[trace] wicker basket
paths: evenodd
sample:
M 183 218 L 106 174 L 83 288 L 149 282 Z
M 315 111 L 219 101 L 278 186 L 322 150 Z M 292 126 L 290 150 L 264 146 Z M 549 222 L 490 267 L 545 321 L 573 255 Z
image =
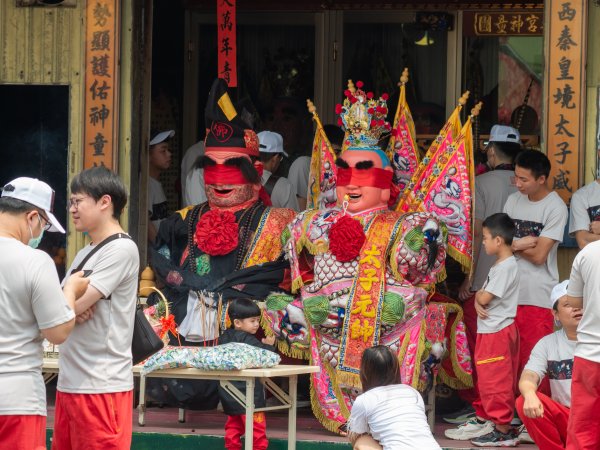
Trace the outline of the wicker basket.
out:
M 155 287 L 149 286 L 147 287 L 141 287 L 140 292 L 148 290 L 156 292 L 159 296 L 161 300 L 157 305 L 150 307 L 146 305 L 144 312 L 148 320 L 157 334 L 167 346 L 169 343 L 169 332 L 161 333 L 162 327 L 161 318 L 168 319 L 171 314 L 170 313 L 169 302 L 161 291 Z M 154 313 L 146 313 L 150 308 L 154 308 Z M 179 338 L 178 333 L 176 334 L 171 331 L 177 338 Z M 163 307 L 165 311 L 162 311 Z

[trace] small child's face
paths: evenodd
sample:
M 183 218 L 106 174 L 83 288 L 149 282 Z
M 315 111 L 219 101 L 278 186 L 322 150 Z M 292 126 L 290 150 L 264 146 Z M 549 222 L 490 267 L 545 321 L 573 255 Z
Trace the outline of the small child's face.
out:
M 244 319 L 234 319 L 234 326 L 236 330 L 240 330 L 252 334 L 256 334 L 260 325 L 260 316 L 255 316 L 257 317 L 252 317 Z
M 482 241 L 485 251 L 487 255 L 496 255 L 504 241 L 498 236 L 494 238 L 491 234 L 488 228 L 483 227 L 482 234 Z

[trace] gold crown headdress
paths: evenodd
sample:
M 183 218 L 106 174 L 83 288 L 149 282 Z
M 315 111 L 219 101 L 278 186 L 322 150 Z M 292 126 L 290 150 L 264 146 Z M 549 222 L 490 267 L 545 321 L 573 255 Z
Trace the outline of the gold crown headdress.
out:
M 344 149 L 349 148 L 361 148 L 365 149 L 374 148 L 380 149 L 378 144 L 384 135 L 390 132 L 391 128 L 390 123 L 386 121 L 388 110 L 387 104 L 388 94 L 384 93 L 377 100 L 374 96 L 373 92 L 366 92 L 362 89 L 363 85 L 363 81 L 357 81 L 356 85 L 349 79 L 348 88 L 344 91 L 345 97 L 343 104 L 336 104 L 336 112 L 339 116 L 338 125 L 342 127 L 346 133 L 344 144 Z

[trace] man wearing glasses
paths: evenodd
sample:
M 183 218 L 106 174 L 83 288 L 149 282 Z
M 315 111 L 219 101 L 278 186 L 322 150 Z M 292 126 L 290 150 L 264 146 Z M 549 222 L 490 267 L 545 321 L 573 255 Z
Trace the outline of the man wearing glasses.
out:
M 65 233 L 65 231 L 51 211 L 55 193 L 46 183 L 32 178 L 20 177 L 3 186 L 0 201 L 0 309 L 4 317 L 0 339 L 0 449 L 34 449 L 45 448 L 46 422 L 46 398 L 45 387 L 41 371 L 42 363 L 42 342 L 44 337 L 53 344 L 62 344 L 73 329 L 75 322 L 74 308 L 75 300 L 85 292 L 89 282 L 80 272 L 68 278 L 62 291 L 53 261 L 47 253 L 36 249 L 45 231 Z
M 60 349 L 54 432 L 52 448 L 57 450 L 68 449 L 104 450 L 109 449 L 128 450 L 131 445 L 133 385 L 131 347 L 137 292 L 137 283 L 139 268 L 139 256 L 137 246 L 122 229 L 119 219 L 127 200 L 127 191 L 121 179 L 113 172 L 103 167 L 89 168 L 75 176 L 70 185 L 71 197 L 68 204 L 75 230 L 89 234 L 91 243 L 78 252 L 68 273 L 81 266 L 85 270 L 91 270 L 88 289 L 74 305 L 77 323 L 69 340 Z

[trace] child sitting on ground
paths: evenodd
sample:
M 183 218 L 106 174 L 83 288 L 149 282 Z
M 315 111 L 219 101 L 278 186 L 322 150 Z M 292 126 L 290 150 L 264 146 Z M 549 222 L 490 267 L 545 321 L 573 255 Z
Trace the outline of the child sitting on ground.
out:
M 518 265 L 511 248 L 516 225 L 506 213 L 496 213 L 483 220 L 483 245 L 486 253 L 497 257 L 482 288 L 476 293 L 475 306 L 478 315 L 476 348 L 474 358 L 480 398 L 473 404 L 477 416 L 455 429 L 445 431 L 446 436 L 452 439 L 466 440 L 470 439 L 472 444 L 481 447 L 504 447 L 517 446 L 519 442 L 517 431 L 512 428 L 511 424 L 514 414 L 519 356 L 519 334 L 514 320 L 517 311 L 519 280 Z
M 236 299 L 229 302 L 228 315 L 232 325 L 219 337 L 219 345 L 234 342 L 243 343 L 275 352 L 274 343 L 274 337 L 263 338 L 261 343 L 255 336 L 259 328 L 261 312 L 259 307 L 254 301 L 247 299 Z M 225 449 L 230 450 L 238 450 L 242 449 L 241 438 L 245 432 L 245 408 L 221 387 L 219 387 L 219 397 L 224 411 L 228 416 L 225 426 Z M 267 450 L 268 442 L 266 435 L 266 420 L 263 412 L 254 413 L 253 438 L 253 448 L 259 450 Z M 258 381 L 255 385 L 254 398 L 255 408 L 265 407 L 265 397 L 264 388 Z M 245 382 L 232 382 L 238 389 L 245 393 Z
M 420 393 L 410 386 L 401 384 L 400 369 L 397 356 L 387 346 L 379 345 L 364 351 L 361 361 L 360 376 L 363 392 L 354 402 L 348 424 L 350 442 L 355 450 L 402 450 L 440 450 L 440 446 L 435 441 L 429 428 L 426 417 L 424 403 Z

